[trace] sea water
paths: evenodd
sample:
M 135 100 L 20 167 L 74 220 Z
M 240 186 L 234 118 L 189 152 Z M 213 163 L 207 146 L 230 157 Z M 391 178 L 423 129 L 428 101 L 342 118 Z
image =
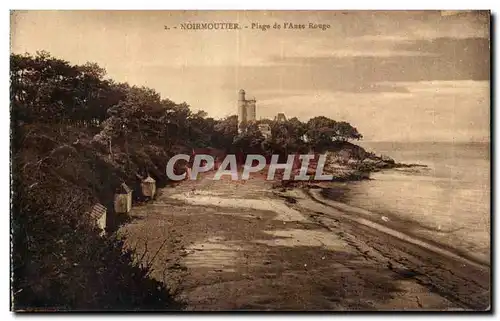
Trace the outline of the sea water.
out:
M 370 151 L 389 156 L 398 162 L 424 164 L 427 168 L 396 169 L 373 173 L 369 181 L 352 182 L 339 185 L 341 191 L 337 196 L 337 200 L 377 213 L 389 220 L 395 217 L 415 222 L 415 234 L 437 242 L 465 253 L 485 263 L 490 263 L 490 143 L 408 143 L 366 142 L 359 144 Z

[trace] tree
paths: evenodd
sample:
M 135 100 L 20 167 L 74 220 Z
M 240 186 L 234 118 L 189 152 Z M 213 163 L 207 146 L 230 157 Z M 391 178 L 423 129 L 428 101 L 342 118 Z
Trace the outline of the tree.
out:
M 335 139 L 339 141 L 347 141 L 353 139 L 358 140 L 362 139 L 362 135 L 358 132 L 356 128 L 350 125 L 349 123 L 343 121 L 341 122 L 336 123 L 335 130 Z
M 324 116 L 319 116 L 312 118 L 308 121 L 306 135 L 308 143 L 311 148 L 316 151 L 321 151 L 330 146 L 335 135 L 336 125 L 335 121 Z
M 235 147 L 239 149 L 239 151 L 246 154 L 257 153 L 262 153 L 262 144 L 265 139 L 258 127 L 256 123 L 250 122 L 242 132 L 235 137 L 233 143 Z
M 343 141 L 343 142 L 354 139 L 358 140 L 362 139 L 362 135 L 358 132 L 356 128 L 344 121 L 339 122 L 323 116 L 319 116 L 310 119 L 307 124 L 306 137 L 311 148 L 317 151 L 321 151 L 331 146 L 333 141 Z
M 66 61 L 52 57 L 49 53 L 42 51 L 33 56 L 29 54 L 20 55 L 12 54 L 10 58 L 10 89 L 11 105 L 14 118 L 25 121 L 60 122 L 69 122 L 86 125 L 97 123 L 105 119 L 106 109 L 117 101 L 109 102 L 107 98 L 113 90 L 112 85 L 109 81 L 104 80 L 105 70 L 96 64 L 88 63 L 82 66 L 72 65 Z
M 238 117 L 235 115 L 233 115 L 217 121 L 214 127 L 214 135 L 212 138 L 212 142 L 215 147 L 221 148 L 227 151 L 231 151 L 233 147 L 233 143 L 237 135 L 238 137 Z
M 301 152 L 305 152 L 307 148 L 303 138 L 306 131 L 305 124 L 301 122 L 295 117 L 283 122 L 279 122 L 273 121 L 271 124 L 271 136 L 264 144 L 265 149 L 272 154 L 288 155 L 290 153 Z

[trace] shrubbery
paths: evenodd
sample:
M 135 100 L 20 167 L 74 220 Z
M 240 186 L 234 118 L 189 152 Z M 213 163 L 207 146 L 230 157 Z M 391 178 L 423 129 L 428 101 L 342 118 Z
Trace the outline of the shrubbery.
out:
M 340 142 L 362 138 L 356 129 L 345 122 L 339 122 L 323 117 L 315 117 L 305 124 L 294 117 L 286 122 L 269 121 L 272 137 L 264 138 L 255 123 L 247 124 L 244 131 L 238 135 L 236 116 L 218 120 L 210 118 L 202 111 L 194 113 L 186 103 L 176 103 L 163 98 L 153 89 L 114 82 L 105 78 L 105 70 L 95 64 L 75 65 L 42 52 L 35 55 L 10 55 L 10 90 L 12 122 L 12 237 L 13 243 L 12 260 L 14 309 L 176 309 L 180 307 L 172 298 L 163 284 L 150 278 L 148 268 L 136 265 L 133 252 L 123 250 L 121 241 L 111 235 L 102 239 L 87 214 L 93 204 L 99 202 L 111 211 L 114 189 L 123 182 L 134 188 L 139 184 L 138 176 L 150 174 L 160 185 L 166 183 L 164 170 L 170 156 L 179 152 L 185 153 L 196 147 L 213 147 L 232 152 L 241 151 L 255 153 L 283 154 L 325 150 Z
M 26 144 L 14 146 L 12 171 L 13 183 L 12 236 L 13 308 L 17 310 L 77 309 L 88 310 L 105 309 L 109 310 L 138 309 L 180 309 L 181 305 L 174 301 L 164 284 L 149 277 L 149 268 L 140 266 L 133 251 L 123 249 L 123 240 L 117 239 L 112 232 L 106 237 L 100 237 L 100 232 L 90 219 L 88 212 L 95 202 L 101 202 L 111 208 L 113 188 L 123 180 L 133 182 L 132 171 L 128 172 L 126 168 L 106 161 L 106 157 L 93 150 L 82 133 L 83 129 L 76 130 L 60 129 L 63 135 L 48 137 L 42 133 L 56 134 L 43 125 L 33 125 L 17 133 L 17 137 Z M 68 140 L 73 139 L 76 131 L 80 132 L 80 143 L 73 145 Z

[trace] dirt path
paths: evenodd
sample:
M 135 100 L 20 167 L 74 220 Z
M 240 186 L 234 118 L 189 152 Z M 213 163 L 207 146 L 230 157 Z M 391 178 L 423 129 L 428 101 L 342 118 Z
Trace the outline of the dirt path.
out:
M 424 309 L 431 310 L 454 309 L 486 309 L 489 305 L 489 267 L 475 264 L 463 259 L 434 251 L 412 240 L 398 237 L 369 224 L 360 224 L 341 211 L 312 195 L 293 190 L 281 195 L 272 192 L 269 181 L 254 179 L 245 182 L 215 181 L 204 178 L 197 181 L 184 182 L 173 188 L 163 189 L 155 201 L 131 210 L 132 222 L 121 228 L 120 232 L 128 236 L 127 244 L 142 254 L 145 250 L 144 261 L 153 261 L 153 276 L 168 283 L 186 303 L 189 310 L 355 310 Z M 288 197 L 298 200 L 293 204 L 285 201 Z

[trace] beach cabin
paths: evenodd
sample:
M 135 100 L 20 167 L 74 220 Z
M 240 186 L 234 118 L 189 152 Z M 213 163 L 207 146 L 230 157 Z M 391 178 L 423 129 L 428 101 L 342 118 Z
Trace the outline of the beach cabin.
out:
M 90 216 L 93 222 L 101 231 L 101 235 L 105 233 L 106 228 L 107 224 L 107 209 L 102 204 L 98 203 L 92 207 L 90 214 Z
M 156 182 L 153 178 L 148 175 L 148 177 L 141 182 L 141 188 L 143 196 L 153 198 L 155 194 L 156 190 Z
M 122 183 L 116 191 L 114 198 L 114 208 L 116 213 L 122 213 L 126 214 L 127 213 L 131 210 L 132 204 L 132 190 L 124 183 Z

